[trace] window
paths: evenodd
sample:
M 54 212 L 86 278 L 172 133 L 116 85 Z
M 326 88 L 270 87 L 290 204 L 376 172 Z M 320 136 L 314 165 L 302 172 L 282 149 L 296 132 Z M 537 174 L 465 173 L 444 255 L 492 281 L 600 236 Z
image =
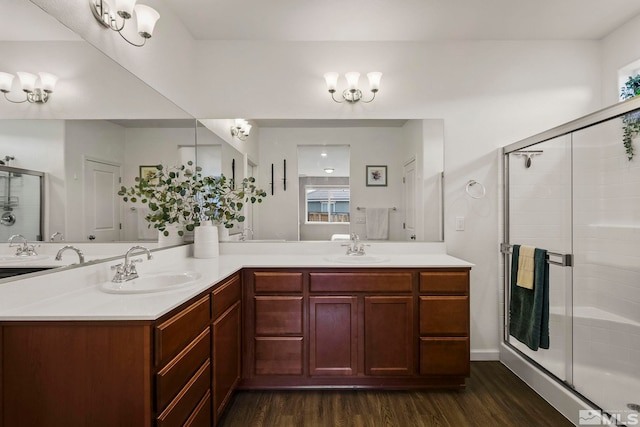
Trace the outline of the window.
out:
M 320 186 L 305 186 L 306 223 L 349 223 L 349 218 L 350 191 L 348 185 Z

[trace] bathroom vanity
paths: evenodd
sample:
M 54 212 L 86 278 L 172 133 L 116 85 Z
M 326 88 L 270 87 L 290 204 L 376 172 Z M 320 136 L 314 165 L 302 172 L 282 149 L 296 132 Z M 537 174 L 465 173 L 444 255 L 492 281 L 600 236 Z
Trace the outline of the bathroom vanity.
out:
M 235 389 L 302 388 L 394 388 L 463 387 L 469 372 L 469 273 L 471 264 L 443 254 L 395 255 L 386 257 L 384 263 L 357 266 L 336 264 L 319 254 L 278 255 L 230 254 L 207 260 L 188 258 L 188 246 L 155 252 L 154 259 L 137 264 L 141 276 L 160 267 L 200 271 L 202 278 L 186 287 L 164 292 L 141 294 L 114 294 L 100 291 L 100 284 L 109 279 L 110 266 L 105 263 L 0 285 L 0 426 L 28 425 L 103 426 L 172 426 L 176 425 L 207 426 L 216 425 Z

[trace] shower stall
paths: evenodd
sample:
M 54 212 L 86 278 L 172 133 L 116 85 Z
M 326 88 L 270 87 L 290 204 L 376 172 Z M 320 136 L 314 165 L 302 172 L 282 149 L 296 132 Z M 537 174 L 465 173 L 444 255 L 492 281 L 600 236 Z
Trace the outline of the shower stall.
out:
M 41 241 L 44 227 L 44 173 L 40 172 L 0 165 L 0 242 L 7 242 L 10 236 L 17 234 L 23 235 L 29 241 Z
M 628 160 L 623 143 L 624 120 L 640 120 L 640 97 L 611 107 L 503 148 L 504 172 L 504 238 L 500 249 L 504 256 L 504 344 L 536 370 L 553 379 L 556 386 L 571 393 L 606 419 L 627 425 L 640 425 L 640 281 L 640 138 L 635 142 L 639 154 L 632 160 Z M 529 245 L 548 250 L 549 278 L 549 349 L 532 350 L 509 334 L 509 320 L 512 245 Z M 588 425 L 587 412 L 569 416 Z

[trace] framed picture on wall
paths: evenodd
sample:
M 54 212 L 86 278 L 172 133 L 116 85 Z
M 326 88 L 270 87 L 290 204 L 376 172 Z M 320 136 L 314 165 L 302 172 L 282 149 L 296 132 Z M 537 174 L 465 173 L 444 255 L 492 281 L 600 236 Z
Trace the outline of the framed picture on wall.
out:
M 387 186 L 387 165 L 366 165 L 366 186 Z
M 158 172 L 157 165 L 140 165 L 139 168 L 139 175 L 140 179 L 145 179 L 151 184 L 157 184 L 158 180 L 156 176 L 157 172 Z

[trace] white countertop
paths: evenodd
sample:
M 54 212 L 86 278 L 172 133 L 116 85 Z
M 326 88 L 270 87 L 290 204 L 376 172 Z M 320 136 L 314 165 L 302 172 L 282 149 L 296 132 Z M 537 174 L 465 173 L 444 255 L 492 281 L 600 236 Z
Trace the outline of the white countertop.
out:
M 142 294 L 113 294 L 100 291 L 100 284 L 111 280 L 114 272 L 109 268 L 122 260 L 103 262 L 22 279 L 17 279 L 0 284 L 0 321 L 89 320 L 155 320 L 230 275 L 245 267 L 287 267 L 410 268 L 441 267 L 473 267 L 471 263 L 446 255 L 444 243 L 374 243 L 367 247 L 367 254 L 379 257 L 383 261 L 369 264 L 333 262 L 332 257 L 343 254 L 345 249 L 332 242 L 284 242 L 280 243 L 237 243 L 221 244 L 220 256 L 209 259 L 196 259 L 191 257 L 192 245 L 154 251 L 152 260 L 146 260 L 146 256 L 134 256 L 144 261 L 136 265 L 140 276 L 165 271 L 196 271 L 201 274 L 201 278 L 189 286 L 161 292 Z

